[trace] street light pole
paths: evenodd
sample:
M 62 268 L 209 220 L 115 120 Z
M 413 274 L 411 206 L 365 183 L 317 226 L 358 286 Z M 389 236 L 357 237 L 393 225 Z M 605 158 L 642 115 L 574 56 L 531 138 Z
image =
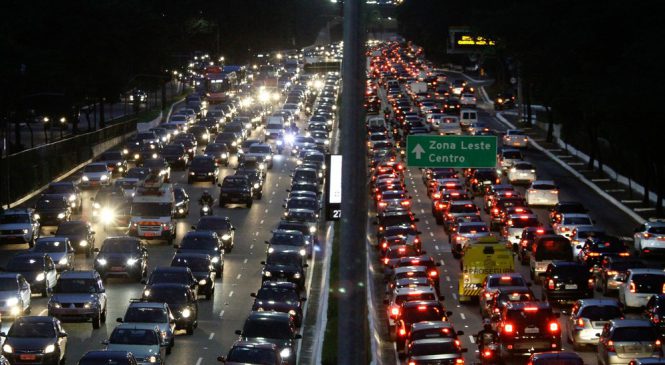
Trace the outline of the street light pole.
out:
M 342 99 L 340 127 L 341 131 L 341 144 L 343 157 L 342 178 L 343 189 L 340 245 L 338 251 L 340 256 L 339 265 L 338 301 L 339 305 L 338 344 L 338 364 L 351 365 L 368 364 L 367 297 L 366 225 L 367 221 L 367 170 L 364 131 L 364 116 L 362 102 L 365 85 L 364 39 L 365 33 L 362 21 L 363 0 L 345 0 L 344 5 L 344 50 L 342 68 Z

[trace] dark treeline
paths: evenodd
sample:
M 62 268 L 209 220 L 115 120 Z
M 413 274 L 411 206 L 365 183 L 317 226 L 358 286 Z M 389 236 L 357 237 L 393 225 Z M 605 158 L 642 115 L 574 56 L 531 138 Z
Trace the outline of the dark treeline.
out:
M 399 10 L 404 35 L 422 45 L 440 61 L 449 61 L 445 54 L 445 37 L 449 25 L 471 25 L 478 33 L 489 35 L 497 40 L 497 46 L 488 57 L 494 66 L 488 70 L 500 80 L 506 60 L 510 58 L 519 66 L 526 101 L 547 106 L 547 122 L 562 124 L 563 139 L 589 154 L 593 163 L 608 164 L 657 193 L 659 207 L 665 194 L 665 154 L 661 152 L 664 130 L 661 103 L 663 82 L 662 59 L 663 19 L 658 1 L 636 3 L 614 0 L 603 1 L 485 0 L 464 3 L 450 1 L 423 0 L 410 2 Z
M 222 1 L 126 0 L 76 0 L 60 1 L 38 0 L 7 0 L 0 4 L 3 21 L 0 25 L 0 77 L 2 84 L 0 99 L 0 119 L 14 121 L 23 117 L 26 96 L 42 93 L 62 93 L 66 102 L 76 108 L 102 98 L 112 102 L 131 87 L 157 89 L 169 74 L 167 70 L 184 65 L 192 51 L 200 50 L 224 56 L 228 63 L 245 63 L 252 54 L 268 50 L 302 47 L 313 43 L 319 30 L 337 9 L 327 0 L 226 0 Z

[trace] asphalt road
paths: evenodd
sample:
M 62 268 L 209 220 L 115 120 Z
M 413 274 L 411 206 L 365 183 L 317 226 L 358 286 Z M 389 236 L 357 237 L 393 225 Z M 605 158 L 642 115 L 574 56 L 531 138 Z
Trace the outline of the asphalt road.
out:
M 482 328 L 482 318 L 477 304 L 460 304 L 457 299 L 458 282 L 460 272 L 458 260 L 453 258 L 447 235 L 441 226 L 437 225 L 431 213 L 431 202 L 428 197 L 418 168 L 408 168 L 405 174 L 405 182 L 412 198 L 412 210 L 420 219 L 418 226 L 422 234 L 423 250 L 440 261 L 441 293 L 445 297 L 444 306 L 454 314 L 449 318 L 456 328 L 465 332 L 461 337 L 462 345 L 470 351 L 465 356 L 466 364 L 477 362 L 476 347 L 471 336 Z M 538 179 L 550 179 L 555 181 L 560 189 L 560 200 L 575 201 L 582 202 L 588 209 L 597 226 L 605 229 L 607 233 L 622 236 L 632 236 L 633 229 L 638 225 L 630 218 L 538 150 L 532 148 L 525 151 L 526 160 L 532 163 L 536 168 Z M 373 279 L 372 306 L 376 312 L 378 322 L 379 332 L 373 337 L 377 339 L 381 364 L 394 364 L 398 362 L 394 344 L 388 337 L 385 307 L 382 303 L 383 293 L 383 270 L 377 259 L 376 250 L 370 249 L 371 264 L 370 271 Z M 479 101 L 480 120 L 499 132 L 508 129 L 494 117 L 491 105 L 484 104 Z M 595 348 L 589 348 L 578 352 L 587 364 L 596 364 Z M 534 210 L 542 223 L 547 223 L 548 211 L 542 208 Z M 528 280 L 529 276 L 528 266 L 522 266 L 517 260 L 514 267 Z M 568 317 L 563 306 L 560 321 L 565 335 Z M 370 223 L 368 239 L 370 243 L 375 244 L 374 227 Z M 523 364 L 527 357 L 508 359 L 509 364 Z M 572 351 L 572 346 L 568 343 L 563 335 L 561 341 L 563 350 Z M 541 287 L 534 283 L 532 289 L 538 299 L 541 295 Z M 489 223 L 489 216 L 481 210 L 482 220 Z M 482 207 L 482 196 L 475 198 L 477 207 Z M 368 225 L 374 217 L 374 213 L 370 212 Z M 662 264 L 654 260 L 649 263 L 657 266 Z M 637 317 L 640 313 L 632 313 L 628 317 Z M 524 193 L 524 186 L 516 189 Z M 456 73 L 450 78 L 461 78 Z M 596 298 L 603 297 L 599 293 L 595 293 Z
M 225 266 L 222 279 L 217 281 L 214 300 L 199 302 L 199 325 L 192 336 L 187 336 L 183 331 L 178 334 L 173 352 L 165 359 L 172 364 L 194 364 L 199 365 L 216 363 L 217 356 L 224 355 L 238 337 L 234 332 L 241 328 L 253 302 L 250 293 L 258 291 L 261 284 L 261 261 L 265 260 L 266 245 L 264 241 L 270 239 L 272 230 L 279 221 L 283 210 L 282 205 L 291 184 L 290 172 L 296 165 L 294 158 L 285 153 L 275 157 L 273 169 L 269 170 L 263 189 L 263 199 L 255 200 L 251 210 L 241 206 L 228 205 L 225 209 L 214 205 L 214 215 L 229 216 L 236 229 L 234 250 L 225 255 Z M 106 287 L 109 300 L 107 323 L 98 330 L 93 330 L 90 323 L 63 323 L 68 335 L 67 364 L 75 364 L 86 351 L 103 348 L 101 341 L 106 340 L 117 323 L 115 319 L 123 316 L 130 299 L 141 297 L 142 284 L 123 279 L 109 278 Z M 198 198 L 206 190 L 218 199 L 218 188 L 208 183 L 187 184 L 186 171 L 179 170 L 171 173 L 172 184 L 184 186 L 191 200 L 189 216 L 177 222 L 177 243 L 199 218 Z M 147 241 L 149 256 L 149 272 L 156 266 L 169 266 L 175 251 L 173 247 L 158 241 Z M 0 266 L 4 266 L 11 255 L 28 249 L 26 245 L 0 245 Z M 46 315 L 47 299 L 36 296 L 32 298 L 32 315 Z M 94 196 L 95 191 L 83 191 L 84 208 L 81 216 L 72 218 L 90 220 L 91 216 L 90 198 Z M 104 231 L 101 225 L 95 224 L 97 248 L 107 236 L 123 234 L 121 232 Z M 93 258 L 87 259 L 79 253 L 76 258 L 75 267 L 80 270 L 92 270 Z M 228 168 L 220 168 L 219 180 L 234 173 L 233 167 L 237 164 L 237 158 L 233 157 Z M 56 227 L 42 228 L 42 235 L 49 235 Z M 3 321 L 1 330 L 6 331 L 11 326 L 11 321 Z M 253 137 L 262 137 L 260 128 L 253 132 Z M 316 267 L 310 262 L 307 277 Z M 319 229 L 321 242 L 325 233 Z M 199 145 L 199 154 L 204 148 Z M 301 124 L 307 120 L 303 116 Z M 71 179 L 77 179 L 77 173 Z

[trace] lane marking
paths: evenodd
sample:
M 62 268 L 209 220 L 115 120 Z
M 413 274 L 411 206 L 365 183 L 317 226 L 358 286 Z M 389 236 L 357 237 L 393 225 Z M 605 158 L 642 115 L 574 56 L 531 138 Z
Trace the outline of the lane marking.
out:
M 441 258 L 440 262 L 443 267 L 445 264 L 444 260 L 442 259 Z
M 260 222 L 261 226 L 264 222 L 264 220 L 261 220 Z
M 263 211 L 267 214 L 268 213 L 268 209 L 267 208 Z M 257 233 L 258 233 L 258 232 L 257 231 Z
M 456 293 L 452 293 L 453 298 L 456 300 L 458 299 L 458 297 Z
M 421 199 L 419 198 L 417 199 L 419 203 L 421 203 Z
M 636 208 L 632 209 L 636 212 L 639 212 L 652 211 L 656 209 L 657 208 L 647 207 L 645 208 Z
M 254 246 L 254 244 L 251 244 L 249 248 L 251 249 L 249 250 L 252 250 Z
M 460 316 L 462 320 L 466 320 L 466 317 L 464 313 L 460 313 Z
M 473 336 L 474 335 L 469 335 L 470 342 L 474 344 L 475 344 L 475 340 Z
M 565 155 L 556 155 L 556 157 L 562 159 L 569 158 L 573 158 L 573 156 Z
M 238 274 L 236 277 L 237 280 L 241 278 L 241 274 Z
M 586 164 L 582 162 L 581 162 L 569 162 L 568 165 L 573 166 L 581 166 Z
M 451 281 L 450 276 L 446 276 L 446 281 L 450 282 Z
M 211 334 L 210 332 L 209 340 L 212 340 L 215 334 L 213 331 Z
M 439 246 L 438 245 L 434 245 L 435 249 L 435 250 L 439 250 Z
M 608 193 L 617 192 L 624 192 L 625 190 L 626 189 L 622 189 L 616 188 L 618 189 L 607 189 L 604 191 Z
M 232 291 L 229 293 L 229 297 L 232 297 L 234 293 L 234 291 Z
M 621 200 L 622 203 L 630 203 L 628 204 L 640 203 L 643 201 L 641 200 Z
M 429 232 L 431 237 L 434 237 L 434 233 L 430 231 L 431 232 Z
M 246 257 L 243 262 L 245 265 L 248 261 L 248 260 Z
M 256 231 L 255 236 L 258 236 L 259 234 L 259 232 L 257 232 Z
M 203 360 L 203 358 L 201 357 L 199 357 L 196 363 L 196 365 L 201 365 Z
M 421 214 L 424 214 L 425 213 L 424 209 L 421 209 Z
M 592 182 L 608 182 L 611 180 L 607 178 L 597 178 L 595 179 L 591 179 Z

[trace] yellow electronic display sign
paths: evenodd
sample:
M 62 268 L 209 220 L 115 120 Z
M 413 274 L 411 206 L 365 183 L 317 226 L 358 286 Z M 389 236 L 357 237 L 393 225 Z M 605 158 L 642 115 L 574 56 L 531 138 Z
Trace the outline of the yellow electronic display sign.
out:
M 468 46 L 476 47 L 481 46 L 479 47 L 488 46 L 495 46 L 495 41 L 481 36 L 474 36 L 466 34 L 460 34 L 456 41 L 456 45 L 470 47 Z

